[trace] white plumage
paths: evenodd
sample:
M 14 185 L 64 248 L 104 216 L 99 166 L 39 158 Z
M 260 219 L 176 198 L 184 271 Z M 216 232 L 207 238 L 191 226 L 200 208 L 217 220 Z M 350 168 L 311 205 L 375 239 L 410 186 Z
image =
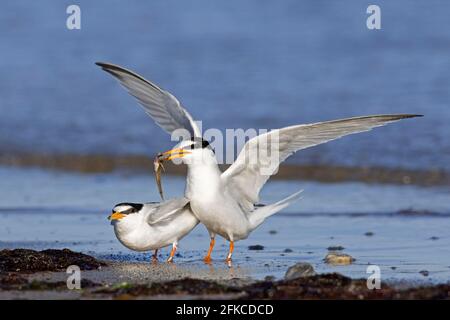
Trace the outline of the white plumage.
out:
M 172 261 L 179 240 L 189 233 L 199 222 L 192 213 L 188 199 L 184 198 L 178 198 L 159 203 L 150 203 L 140 204 L 124 203 L 116 205 L 110 218 L 117 238 L 125 247 L 135 251 L 142 251 L 157 250 L 172 244 L 172 253 L 168 260 Z
M 205 225 L 211 236 L 210 248 L 204 261 L 209 261 L 214 242 L 214 236 L 218 234 L 230 241 L 230 249 L 226 260 L 230 261 L 234 245 L 234 241 L 244 239 L 268 217 L 281 210 L 299 198 L 300 191 L 274 204 L 263 207 L 255 207 L 254 204 L 258 202 L 260 190 L 271 176 L 276 173 L 281 162 L 297 151 L 333 140 L 347 135 L 366 131 L 398 120 L 419 116 L 410 114 L 365 116 L 303 125 L 296 125 L 274 130 L 250 139 L 244 146 L 234 163 L 223 174 L 219 168 L 214 153 L 201 138 L 201 133 L 192 116 L 185 110 L 174 96 L 138 75 L 118 66 L 105 63 L 96 63 L 115 77 L 135 97 L 157 124 L 170 134 L 177 129 L 186 129 L 193 138 L 182 141 L 171 150 L 163 154 L 160 161 L 181 158 L 188 168 L 185 196 L 189 201 L 192 214 Z

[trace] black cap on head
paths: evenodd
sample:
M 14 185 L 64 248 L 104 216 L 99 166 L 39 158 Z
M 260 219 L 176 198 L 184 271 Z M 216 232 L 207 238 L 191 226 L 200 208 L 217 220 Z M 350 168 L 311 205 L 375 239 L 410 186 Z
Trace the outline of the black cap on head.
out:
M 200 137 L 191 137 L 190 141 L 191 140 L 194 143 L 192 147 L 193 149 L 196 148 L 200 148 L 204 149 L 205 148 L 210 147 L 212 151 L 214 151 L 210 146 L 210 143 L 206 140 Z
M 143 204 L 139 203 L 119 203 L 114 206 L 114 208 L 120 206 L 129 206 L 133 208 L 135 212 L 141 210 L 143 206 Z

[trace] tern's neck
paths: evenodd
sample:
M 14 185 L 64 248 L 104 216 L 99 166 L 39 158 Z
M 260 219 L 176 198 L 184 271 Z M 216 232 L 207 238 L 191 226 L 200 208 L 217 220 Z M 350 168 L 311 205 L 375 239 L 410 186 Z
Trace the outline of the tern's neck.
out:
M 185 195 L 188 199 L 192 199 L 193 196 L 205 196 L 205 194 L 216 192 L 217 189 L 220 183 L 220 178 L 221 172 L 216 161 L 210 162 L 188 164 L 187 179 Z

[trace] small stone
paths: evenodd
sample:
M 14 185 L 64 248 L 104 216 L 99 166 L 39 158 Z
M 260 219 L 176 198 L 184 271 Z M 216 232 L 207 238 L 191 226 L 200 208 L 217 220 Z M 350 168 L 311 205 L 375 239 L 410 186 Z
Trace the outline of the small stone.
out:
M 331 246 L 327 248 L 327 250 L 332 251 L 341 251 L 345 249 L 343 246 Z
M 366 232 L 364 235 L 369 237 L 374 235 L 374 233 L 369 231 L 370 232 Z
M 286 248 L 284 251 L 284 253 L 289 253 L 293 252 L 293 250 L 289 248 Z
M 264 246 L 260 245 L 250 245 L 249 247 L 248 245 L 248 250 L 264 250 Z
M 430 237 L 429 239 L 434 241 L 439 240 L 439 237 L 435 236 Z
M 273 234 L 272 235 L 279 233 L 275 230 L 271 230 L 270 229 L 269 234 Z
M 324 261 L 329 264 L 334 265 L 347 265 L 352 264 L 353 261 L 355 261 L 355 259 L 349 255 L 347 254 L 342 253 L 338 253 L 334 252 L 335 253 L 330 253 L 325 257 Z
M 423 275 L 425 277 L 427 277 L 429 275 L 429 271 L 425 270 L 421 270 L 419 273 Z
M 312 265 L 308 263 L 306 263 L 300 262 L 288 268 L 288 269 L 285 275 L 285 280 L 291 280 L 299 278 L 312 276 L 316 274 Z
M 268 282 L 272 282 L 276 279 L 275 278 L 274 276 L 266 276 L 264 279 L 264 281 Z
M 396 270 L 398 268 L 394 266 L 391 267 L 392 270 Z

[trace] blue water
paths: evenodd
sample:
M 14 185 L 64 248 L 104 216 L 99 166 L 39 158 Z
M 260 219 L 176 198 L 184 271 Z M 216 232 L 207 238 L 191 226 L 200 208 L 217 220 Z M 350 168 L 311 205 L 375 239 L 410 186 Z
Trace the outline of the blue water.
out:
M 450 239 L 448 231 L 450 227 L 450 189 L 445 187 L 435 188 L 421 188 L 413 186 L 388 186 L 357 183 L 324 184 L 312 182 L 290 181 L 272 181 L 264 188 L 261 197 L 262 203 L 274 202 L 299 189 L 304 188 L 303 199 L 270 218 L 245 240 L 237 242 L 234 258 L 235 266 L 251 270 L 249 276 L 260 279 L 270 274 L 282 279 L 288 267 L 300 261 L 311 263 L 318 272 L 338 272 L 357 278 L 366 278 L 367 263 L 379 265 L 382 271 L 383 280 L 411 280 L 423 282 L 448 282 L 450 275 Z M 30 248 L 39 250 L 49 248 L 68 248 L 111 260 L 148 261 L 149 253 L 135 253 L 122 246 L 116 238 L 107 217 L 115 203 L 126 201 L 133 202 L 158 201 L 159 197 L 151 175 L 131 176 L 121 174 L 83 175 L 28 169 L 0 168 L 0 174 L 8 184 L 0 184 L 0 248 Z M 203 226 L 199 225 L 179 245 L 180 256 L 175 261 L 183 266 L 200 265 L 209 243 L 209 234 Z M 328 246 L 345 246 L 344 252 L 357 259 L 354 265 L 335 267 L 323 263 Z M 168 198 L 182 195 L 184 182 L 182 177 L 163 176 L 163 184 Z M 223 260 L 227 252 L 227 242 L 219 237 L 213 256 L 215 266 L 224 266 Z M 248 245 L 260 244 L 265 247 L 263 251 L 248 251 Z M 412 209 L 418 214 L 412 215 L 399 214 L 400 210 Z M 428 270 L 430 274 L 427 278 L 420 274 L 422 270 Z M 169 252 L 165 248 L 162 252 L 164 258 Z M 366 236 L 365 232 L 372 232 L 374 236 Z M 283 251 L 288 248 L 293 251 L 288 253 Z
M 382 31 L 369 31 L 366 27 L 368 1 L 214 1 L 77 1 L 82 10 L 82 30 L 72 31 L 65 29 L 66 8 L 72 1 L 2 1 L 0 15 L 0 147 L 2 154 L 30 152 L 43 153 L 75 153 L 154 154 L 171 146 L 168 136 L 148 119 L 133 100 L 106 74 L 94 65 L 94 61 L 107 61 L 129 67 L 175 94 L 197 119 L 204 120 L 204 128 L 275 128 L 290 125 L 359 115 L 383 113 L 423 113 L 426 117 L 386 127 L 371 133 L 354 136 L 302 152 L 293 158 L 292 162 L 353 165 L 374 165 L 414 168 L 450 168 L 450 89 L 450 26 L 448 1 L 377 1 L 382 11 Z
M 160 198 L 153 175 L 130 175 L 121 173 L 84 175 L 46 171 L 38 169 L 20 169 L 0 167 L 0 175 L 6 183 L 0 184 L 0 212 L 11 213 L 28 213 L 51 212 L 62 214 L 69 212 L 90 213 L 104 213 L 105 218 L 117 202 L 144 202 L 159 201 Z M 360 183 L 323 184 L 314 182 L 269 180 L 262 190 L 260 196 L 260 202 L 266 204 L 275 202 L 299 190 L 303 190 L 302 199 L 283 210 L 283 214 L 322 215 L 328 216 L 339 215 L 354 216 L 360 214 L 367 216 L 383 216 L 407 210 L 434 214 L 450 218 L 450 187 L 431 187 L 425 188 L 413 186 L 379 185 L 371 185 Z M 163 175 L 162 183 L 166 199 L 184 195 L 185 178 L 180 176 Z M 398 216 L 408 218 L 407 214 Z

